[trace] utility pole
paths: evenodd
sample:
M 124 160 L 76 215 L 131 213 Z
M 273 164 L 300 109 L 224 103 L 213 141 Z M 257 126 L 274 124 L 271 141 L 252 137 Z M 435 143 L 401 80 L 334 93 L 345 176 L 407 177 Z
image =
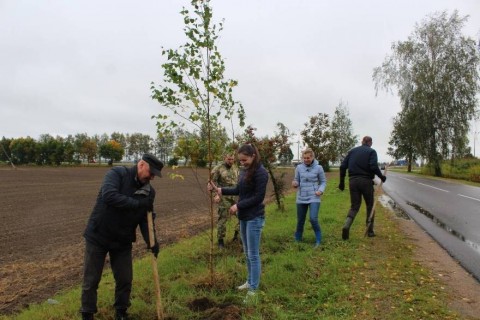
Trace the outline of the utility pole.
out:
M 476 148 L 476 138 L 479 132 L 477 129 L 477 125 L 478 121 L 480 118 L 480 110 L 477 110 L 476 115 L 474 118 L 474 150 L 473 154 L 475 158 L 476 156 L 475 150 Z M 477 43 L 477 48 L 480 54 L 480 36 L 479 39 Z
M 477 136 L 479 132 L 480 131 L 474 131 L 473 147 L 473 156 L 476 157 L 476 146 Z
M 479 132 L 477 126 L 477 119 L 474 120 L 474 124 L 473 141 L 473 156 L 476 157 L 476 145 L 477 137 Z

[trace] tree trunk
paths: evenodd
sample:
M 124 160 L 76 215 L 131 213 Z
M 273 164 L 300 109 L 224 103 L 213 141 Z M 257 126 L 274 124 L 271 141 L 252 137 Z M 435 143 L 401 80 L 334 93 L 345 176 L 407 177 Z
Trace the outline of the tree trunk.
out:
M 274 173 L 271 168 L 268 168 L 268 172 L 271 178 L 274 189 L 275 201 L 276 199 L 277 207 L 278 209 L 283 212 L 284 210 L 284 208 L 282 200 L 282 191 L 278 184 L 278 182 L 275 176 L 274 177 Z
M 441 171 L 441 167 L 440 163 L 437 158 L 435 162 L 435 176 L 437 177 L 441 177 L 442 175 Z

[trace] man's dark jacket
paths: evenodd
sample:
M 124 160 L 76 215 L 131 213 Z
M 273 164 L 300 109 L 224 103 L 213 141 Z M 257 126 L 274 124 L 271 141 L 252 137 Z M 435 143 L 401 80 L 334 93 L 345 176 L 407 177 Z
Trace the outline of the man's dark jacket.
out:
M 345 158 L 342 162 L 340 168 L 340 178 L 344 180 L 346 173 L 347 168 L 350 179 L 362 177 L 362 178 L 373 179 L 376 174 L 379 177 L 384 177 L 380 170 L 378 166 L 378 159 L 376 151 L 367 145 L 365 144 L 354 148 L 350 150 Z
M 84 235 L 87 241 L 107 249 L 114 249 L 129 246 L 136 241 L 136 229 L 139 225 L 146 242 L 148 238 L 147 209 L 139 207 L 139 199 L 147 196 L 152 199 L 152 204 L 155 197 L 155 191 L 150 184 L 143 185 L 136 179 L 137 173 L 137 165 L 129 168 L 119 166 L 113 168 L 107 172 L 97 197 L 96 203 L 88 222 Z M 142 194 L 135 194 L 140 189 L 145 192 L 139 192 Z

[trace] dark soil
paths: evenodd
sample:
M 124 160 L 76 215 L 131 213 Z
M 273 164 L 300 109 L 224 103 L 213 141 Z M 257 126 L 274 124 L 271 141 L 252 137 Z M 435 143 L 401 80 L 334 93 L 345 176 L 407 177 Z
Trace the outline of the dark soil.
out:
M 0 167 L 0 314 L 9 314 L 17 312 L 30 304 L 45 301 L 59 291 L 80 285 L 82 278 L 84 243 L 82 235 L 103 178 L 108 168 L 95 165 L 90 167 L 55 168 L 47 167 L 20 167 L 15 170 L 9 167 Z M 154 208 L 157 213 L 156 230 L 161 246 L 195 235 L 206 230 L 210 227 L 209 201 L 205 189 L 208 173 L 206 169 L 181 168 L 177 169 L 165 168 L 163 172 L 163 178 L 153 180 L 152 184 L 158 193 Z M 134 247 L 135 258 L 145 254 L 145 244 L 139 234 L 138 240 Z M 293 176 L 293 167 L 284 178 L 288 184 Z M 210 311 L 215 315 L 220 306 L 211 306 Z M 229 308 L 233 320 L 237 317 L 237 312 Z M 267 192 L 270 196 L 273 189 L 270 182 Z

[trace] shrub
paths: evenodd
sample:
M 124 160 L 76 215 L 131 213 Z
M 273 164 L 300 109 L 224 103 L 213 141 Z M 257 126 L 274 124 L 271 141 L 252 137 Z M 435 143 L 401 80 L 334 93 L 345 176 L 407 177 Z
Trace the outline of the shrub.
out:
M 480 183 L 480 164 L 474 166 L 469 169 L 470 177 L 470 181 L 475 182 L 476 182 Z
M 178 162 L 179 158 L 175 157 L 168 160 L 168 165 L 169 167 L 178 166 Z
M 203 159 L 197 159 L 196 162 L 196 166 L 201 168 L 205 168 L 207 165 L 207 161 Z
M 452 167 L 450 160 L 444 161 L 441 165 L 442 177 L 447 178 L 465 180 L 475 182 L 480 182 L 480 159 L 474 158 L 466 158 L 464 159 L 460 159 L 455 161 L 454 165 Z M 426 165 L 421 169 L 421 173 L 427 175 L 434 175 L 434 169 L 428 165 Z

